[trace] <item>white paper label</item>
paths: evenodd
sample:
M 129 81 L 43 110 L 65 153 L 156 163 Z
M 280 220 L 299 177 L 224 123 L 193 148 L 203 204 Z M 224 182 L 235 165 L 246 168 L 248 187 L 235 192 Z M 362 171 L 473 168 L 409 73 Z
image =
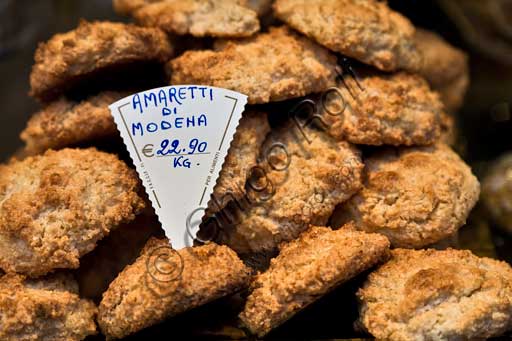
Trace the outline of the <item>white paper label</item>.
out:
M 180 85 L 159 88 L 137 93 L 115 102 L 109 107 L 122 137 L 159 219 L 174 249 L 178 249 L 192 245 L 194 234 L 186 225 L 187 219 L 197 221 L 201 219 L 212 192 L 242 113 L 247 102 L 247 96 L 230 90 L 214 87 L 194 85 Z

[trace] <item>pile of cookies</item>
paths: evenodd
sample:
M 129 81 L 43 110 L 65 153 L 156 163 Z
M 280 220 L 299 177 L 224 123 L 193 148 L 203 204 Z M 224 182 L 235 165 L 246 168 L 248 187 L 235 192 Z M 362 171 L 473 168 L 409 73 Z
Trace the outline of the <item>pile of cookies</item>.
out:
M 75 30 L 56 35 L 38 47 L 30 78 L 31 96 L 40 101 L 43 109 L 33 115 L 21 135 L 26 147 L 0 168 L 0 304 L 0 340 L 81 340 L 100 331 L 109 339 L 122 338 L 219 298 L 237 294 L 244 299 L 237 321 L 247 334 L 263 337 L 307 306 L 356 276 L 368 276 L 358 293 L 359 313 L 357 327 L 377 338 L 396 340 L 470 339 L 498 336 L 512 328 L 512 268 L 504 262 L 475 256 L 470 251 L 429 248 L 457 233 L 479 198 L 480 185 L 468 166 L 451 148 L 455 134 L 452 114 L 461 106 L 469 80 L 466 55 L 433 33 L 415 28 L 408 19 L 378 0 L 113 0 L 115 11 L 133 18 L 137 24 L 82 21 Z M 246 94 L 249 103 L 240 122 L 207 209 L 201 232 L 210 236 L 210 241 L 180 250 L 170 249 L 117 133 L 107 105 L 134 92 L 166 85 L 199 84 L 227 88 Z

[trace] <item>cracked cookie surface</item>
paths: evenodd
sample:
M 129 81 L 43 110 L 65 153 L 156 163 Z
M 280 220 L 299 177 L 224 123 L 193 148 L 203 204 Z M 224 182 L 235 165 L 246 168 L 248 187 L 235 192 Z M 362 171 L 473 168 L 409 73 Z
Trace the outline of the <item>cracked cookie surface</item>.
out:
M 38 154 L 43 152 L 48 149 L 58 149 L 74 145 L 82 142 L 86 142 L 105 137 L 115 136 L 118 132 L 109 108 L 108 106 L 118 100 L 128 95 L 128 93 L 106 91 L 82 101 L 78 102 L 63 98 L 51 103 L 43 109 L 32 116 L 20 136 L 25 143 L 25 147 L 24 151 L 29 155 Z
M 292 27 L 331 50 L 356 59 L 385 71 L 394 71 L 400 69 L 415 71 L 421 66 L 421 57 L 416 48 L 414 40 L 415 28 L 409 20 L 397 12 L 391 10 L 385 2 L 371 0 L 276 0 L 274 4 L 274 11 L 277 17 Z
M 334 225 L 342 225 L 348 221 L 354 221 L 357 228 L 364 231 L 381 233 L 387 236 L 394 247 L 418 248 L 434 243 L 452 235 L 462 226 L 479 197 L 480 187 L 478 180 L 460 157 L 446 145 L 439 144 L 429 147 L 390 149 L 381 151 L 365 160 L 365 170 L 363 189 L 337 210 L 332 219 Z
M 426 81 L 419 76 L 402 72 L 390 75 L 380 74 L 371 74 L 358 78 L 357 82 L 340 82 L 335 90 L 326 91 L 325 105 L 322 110 L 322 119 L 325 123 L 328 132 L 337 139 L 344 140 L 357 144 L 374 145 L 429 145 L 438 140 L 441 128 L 441 115 L 443 115 L 443 105 L 437 94 L 430 89 Z
M 170 249 L 168 239 L 151 238 L 146 244 L 140 255 L 134 263 L 126 267 L 110 285 L 99 306 L 98 324 L 105 335 L 110 338 L 121 338 L 173 316 L 221 297 L 226 296 L 246 287 L 249 283 L 251 275 L 250 271 L 230 248 L 212 243 L 201 246 L 184 248 L 177 251 Z
M 59 268 L 77 268 L 81 256 L 95 248 L 96 243 L 121 223 L 132 220 L 144 206 L 144 202 L 138 195 L 139 181 L 135 172 L 115 156 L 92 149 L 65 149 L 58 151 L 48 151 L 40 156 L 29 157 L 21 161 L 0 165 L 0 267 L 7 272 L 16 272 L 35 276 L 42 275 Z
M 326 227 L 313 226 L 300 235 L 298 239 L 282 245 L 278 256 L 271 260 L 271 265 L 267 271 L 258 275 L 252 285 L 252 292 L 249 296 L 240 317 L 244 325 L 254 334 L 261 337 L 293 316 L 300 310 L 319 298 L 337 286 L 343 283 L 382 260 L 386 259 L 389 247 L 389 242 L 386 237 L 378 234 L 370 234 L 344 228 L 334 231 Z
M 43 101 L 52 100 L 71 88 L 81 81 L 104 71 L 128 64 L 152 62 L 164 63 L 172 57 L 173 49 L 166 34 L 158 28 L 144 28 L 129 24 L 109 22 L 93 22 L 81 21 L 77 28 L 68 32 L 54 35 L 51 39 L 44 43 L 40 43 L 35 54 L 35 60 L 30 77 L 31 96 Z
M 372 273 L 358 293 L 360 304 L 360 323 L 377 339 L 403 340 L 434 340 L 483 339 L 499 335 L 512 328 L 512 268 L 507 263 L 487 258 L 480 258 L 465 250 L 416 250 L 396 249 L 391 252 L 391 260 Z

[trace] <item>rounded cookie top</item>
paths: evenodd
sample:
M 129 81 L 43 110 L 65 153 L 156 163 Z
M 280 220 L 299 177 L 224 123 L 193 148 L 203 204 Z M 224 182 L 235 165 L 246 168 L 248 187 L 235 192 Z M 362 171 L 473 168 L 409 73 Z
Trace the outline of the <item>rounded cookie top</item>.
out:
M 176 251 L 171 249 L 168 239 L 151 238 L 146 244 L 140 255 L 134 263 L 126 267 L 110 285 L 99 306 L 98 323 L 103 333 L 109 338 L 120 338 L 160 322 L 166 318 L 171 317 L 216 299 L 236 292 L 248 286 L 251 276 L 251 272 L 230 248 L 212 243 L 196 247 L 188 247 Z
M 93 249 L 96 243 L 122 222 L 132 220 L 145 204 L 138 194 L 139 182 L 136 174 L 115 156 L 92 149 L 64 149 L 58 152 L 48 151 L 42 156 L 29 157 L 24 160 L 0 166 L 0 267 L 7 272 L 15 272 L 38 276 L 59 268 L 77 268 L 79 264 L 79 257 Z
M 48 41 L 39 45 L 35 54 L 35 60 L 30 77 L 31 95 L 43 101 L 51 100 L 70 88 L 83 78 L 105 70 L 132 63 L 155 61 L 163 63 L 171 57 L 173 49 L 165 33 L 158 28 L 143 28 L 128 24 L 108 22 L 91 22 L 81 21 L 77 28 L 69 32 L 55 35 Z
M 149 1 L 133 0 L 114 0 L 114 8 L 120 13 L 132 15 L 141 25 L 157 27 L 174 34 L 190 34 L 197 37 L 209 36 L 220 37 L 247 37 L 258 31 L 260 27 L 257 14 L 254 10 L 245 5 L 246 1 L 238 0 L 218 0 L 214 1 L 194 0 L 153 0 Z
M 108 106 L 118 100 L 129 94 L 127 93 L 107 91 L 78 102 L 67 99 L 63 97 L 52 103 L 33 115 L 29 120 L 26 127 L 20 135 L 21 139 L 25 142 L 25 152 L 30 155 L 41 153 L 48 149 L 57 149 L 78 144 L 78 143 L 91 141 L 98 138 L 113 136 L 117 134 L 117 130 Z
M 415 28 L 408 19 L 388 7 L 386 3 L 373 0 L 277 0 L 274 4 L 274 10 L 277 17 L 292 27 L 330 49 L 356 59 L 385 71 L 393 71 L 398 69 L 417 70 L 421 64 L 421 58 L 414 43 Z
M 339 209 L 333 218 L 333 224 L 338 225 L 354 219 L 357 228 L 369 232 L 377 232 L 386 235 L 395 247 L 419 248 L 436 242 L 453 234 L 465 223 L 466 219 L 479 197 L 479 183 L 469 167 L 446 145 L 439 144 L 429 147 L 396 149 L 388 149 L 370 157 L 365 161 L 366 171 L 362 190 Z
M 72 279 L 59 276 L 52 276 L 29 281 L 23 276 L 12 274 L 7 274 L 0 278 L 0 326 L 0 338 L 5 341 L 26 340 L 64 340 L 77 341 L 82 340 L 88 336 L 96 334 L 95 318 L 97 310 L 95 305 L 91 302 L 80 298 L 77 292 L 68 289 L 78 286 Z
M 357 78 L 354 82 L 340 82 L 335 90 L 329 90 L 324 97 L 325 104 L 323 108 L 322 118 L 326 125 L 328 132 L 337 139 L 344 140 L 357 144 L 376 145 L 430 145 L 439 139 L 443 106 L 437 94 L 430 89 L 426 81 L 419 76 L 402 72 L 390 75 L 384 75 L 372 74 Z
M 202 84 L 226 88 L 246 94 L 250 104 L 257 104 L 278 101 L 303 96 L 310 93 L 323 91 L 334 84 L 336 58 L 329 51 L 305 38 L 300 37 L 284 27 L 270 29 L 268 33 L 264 33 L 242 40 L 224 42 L 220 50 L 189 51 L 169 63 L 172 77 L 171 84 Z
M 253 289 L 240 316 L 243 323 L 252 333 L 261 337 L 293 316 L 300 310 L 330 291 L 335 287 L 347 281 L 387 257 L 390 242 L 382 235 L 365 233 L 344 228 L 334 231 L 329 228 L 312 226 L 300 235 L 298 239 L 282 245 L 278 256 L 272 260 L 268 270 L 257 276 L 252 285 Z
M 507 263 L 487 258 L 480 258 L 467 251 L 449 249 L 444 251 L 432 250 L 414 250 L 396 249 L 391 252 L 391 259 L 370 275 L 367 281 L 358 293 L 360 304 L 360 323 L 374 336 L 379 339 L 406 340 L 446 340 L 487 338 L 500 335 L 512 327 L 512 268 Z

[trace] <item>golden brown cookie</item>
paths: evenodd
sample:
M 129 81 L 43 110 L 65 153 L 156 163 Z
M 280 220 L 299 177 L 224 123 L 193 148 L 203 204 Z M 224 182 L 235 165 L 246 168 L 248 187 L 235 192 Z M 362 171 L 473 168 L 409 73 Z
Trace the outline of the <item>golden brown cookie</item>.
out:
M 439 139 L 443 106 L 437 94 L 431 90 L 424 79 L 416 75 L 401 72 L 389 75 L 368 75 L 357 79 L 358 85 L 353 82 L 338 83 L 337 90 L 329 90 L 323 98 L 324 102 L 322 118 L 329 133 L 337 139 L 344 140 L 357 144 L 376 145 L 430 145 Z
M 421 59 L 414 43 L 414 27 L 409 20 L 398 13 L 390 9 L 385 2 L 373 0 L 276 0 L 274 4 L 274 10 L 277 17 L 295 29 L 335 52 L 357 59 L 385 71 L 393 71 L 398 69 L 417 70 L 421 63 Z
M 469 76 L 468 55 L 461 50 L 452 46 L 436 33 L 421 29 L 417 29 L 415 37 L 416 44 L 422 56 L 423 61 L 419 70 L 419 73 L 426 78 L 433 88 L 440 93 L 442 102 L 443 102 L 447 111 L 452 112 L 457 111 L 462 105 L 469 83 Z
M 219 227 L 221 226 L 220 240 L 240 253 L 249 253 L 272 250 L 282 241 L 289 241 L 294 239 L 311 225 L 325 225 L 336 206 L 349 198 L 360 189 L 363 166 L 359 151 L 348 143 L 343 141 L 337 142 L 325 133 L 307 127 L 300 129 L 292 124 L 288 125 L 271 133 L 263 147 L 263 159 L 258 168 L 255 168 L 248 184 L 246 197 L 249 205 L 235 208 L 234 212 L 228 212 L 224 215 L 218 214 Z M 225 219 L 233 216 L 234 220 Z
M 94 249 L 96 243 L 122 222 L 132 220 L 145 204 L 138 194 L 139 182 L 136 174 L 115 156 L 92 149 L 64 149 L 58 152 L 48 151 L 42 156 L 29 157 L 22 161 L 0 166 L 0 267 L 7 272 L 16 272 L 35 276 L 42 275 L 59 268 L 78 268 L 80 256 Z
M 62 340 L 77 341 L 82 340 L 89 335 L 96 334 L 95 318 L 97 310 L 92 302 L 80 298 L 76 291 L 76 285 L 71 278 L 64 278 L 60 276 L 56 276 L 34 280 L 26 280 L 22 275 L 8 274 L 0 277 L 0 339 L 5 341 L 32 340 L 58 341 Z
M 20 136 L 25 143 L 25 152 L 31 155 L 41 153 L 48 149 L 60 149 L 64 147 L 75 145 L 79 143 L 117 135 L 117 130 L 108 106 L 118 100 L 128 95 L 128 93 L 107 91 L 79 102 L 67 99 L 63 97 L 45 107 L 40 111 L 34 114 L 28 122 L 26 127 Z
M 280 254 L 272 260 L 269 269 L 265 272 L 257 276 L 252 285 L 253 289 L 240 316 L 242 323 L 249 329 L 252 334 L 262 337 L 272 329 L 285 322 L 299 311 L 319 298 L 337 286 L 343 283 L 387 257 L 389 246 L 389 242 L 385 236 L 343 229 L 334 231 L 329 228 L 312 226 L 309 230 L 302 233 L 299 238 L 283 245 L 280 249 Z
M 239 200 L 246 194 L 245 187 L 247 178 L 250 174 L 251 168 L 257 165 L 257 160 L 260 153 L 261 146 L 270 130 L 267 114 L 263 112 L 251 111 L 245 111 L 238 125 L 227 155 L 222 166 L 212 197 L 208 205 L 208 212 L 214 213 L 224 208 L 226 204 L 233 200 Z
M 98 323 L 103 333 L 109 338 L 121 338 L 173 316 L 216 299 L 233 293 L 247 286 L 251 277 L 249 269 L 243 264 L 232 250 L 225 246 L 220 246 L 213 243 L 197 247 L 188 247 L 177 251 L 170 249 L 168 240 L 151 238 L 144 248 L 139 258 L 131 265 L 127 266 L 119 276 L 111 283 L 100 304 L 99 309 Z
M 143 28 L 128 24 L 108 22 L 91 22 L 81 21 L 77 28 L 69 32 L 55 35 L 48 41 L 39 45 L 35 54 L 35 60 L 30 77 L 31 95 L 40 100 L 47 101 L 53 99 L 79 82 L 104 71 L 125 65 L 140 62 L 166 62 L 172 55 L 173 49 L 165 33 L 158 28 Z
M 502 334 L 512 328 L 512 268 L 507 263 L 487 258 L 480 258 L 467 251 L 450 249 L 442 251 L 432 250 L 413 250 L 398 249 L 391 251 L 391 260 L 371 274 L 363 287 L 358 293 L 360 301 L 360 322 L 376 339 L 397 340 L 461 340 L 484 339 Z
M 485 205 L 490 213 L 491 217 L 497 222 L 500 227 L 512 234 L 512 154 L 508 153 L 499 158 L 498 160 L 494 161 L 486 174 L 482 184 L 482 198 Z
M 448 237 L 454 233 L 464 224 L 471 210 L 478 200 L 480 187 L 478 181 L 464 161 L 446 145 L 439 144 L 431 147 L 396 149 L 391 149 L 380 152 L 365 160 L 364 188 L 340 208 L 333 217 L 333 225 L 338 226 L 350 220 L 354 221 L 357 228 L 364 231 L 381 233 L 387 236 L 394 247 L 420 248 Z
M 260 29 L 257 13 L 245 5 L 245 1 L 237 0 L 217 0 L 213 1 L 195 0 L 152 0 L 148 1 L 134 0 L 114 0 L 114 7 L 119 13 L 132 15 L 140 24 L 146 26 L 157 27 L 171 33 L 183 35 L 188 34 L 198 37 L 208 36 L 221 37 L 246 37 L 252 35 Z
M 251 38 L 227 42 L 221 50 L 215 51 L 189 51 L 169 63 L 172 77 L 171 84 L 201 84 L 221 87 L 237 91 L 249 96 L 248 100 L 249 104 L 273 102 L 303 96 L 310 93 L 323 91 L 334 84 L 336 58 L 324 48 L 308 40 L 293 33 L 284 27 L 270 29 L 269 33 L 263 33 Z

